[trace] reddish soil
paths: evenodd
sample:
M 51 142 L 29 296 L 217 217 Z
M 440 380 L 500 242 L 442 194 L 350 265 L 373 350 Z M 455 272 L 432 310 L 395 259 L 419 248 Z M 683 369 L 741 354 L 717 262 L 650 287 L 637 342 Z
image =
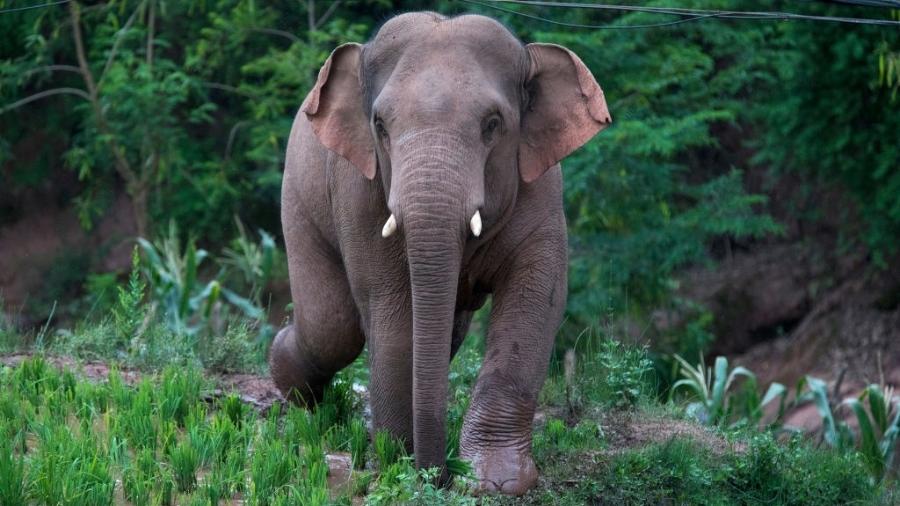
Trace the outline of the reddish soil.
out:
M 715 267 L 688 271 L 682 277 L 683 295 L 703 303 L 714 316 L 713 332 L 718 338 L 710 355 L 727 355 L 734 365 L 743 365 L 754 372 L 762 389 L 775 380 L 790 388 L 793 397 L 796 382 L 808 375 L 825 380 L 833 392 L 840 377 L 841 383 L 832 395 L 835 402 L 858 394 L 871 383 L 900 386 L 900 268 L 875 268 L 864 254 L 842 252 L 837 245 L 821 238 L 815 241 L 764 245 L 734 254 Z M 808 430 L 818 430 L 822 424 L 813 405 L 806 404 L 787 414 L 786 424 Z M 662 335 L 678 328 L 685 315 L 660 312 L 656 318 L 656 329 Z M 900 267 L 897 258 L 887 264 Z M 841 416 L 849 417 L 845 409 Z

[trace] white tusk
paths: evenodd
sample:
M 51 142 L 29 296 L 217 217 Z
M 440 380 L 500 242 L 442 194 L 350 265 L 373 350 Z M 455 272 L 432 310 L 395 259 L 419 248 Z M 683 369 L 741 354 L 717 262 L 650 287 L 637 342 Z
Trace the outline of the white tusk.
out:
M 480 236 L 482 229 L 482 222 L 480 212 L 476 210 L 475 214 L 473 216 L 470 221 L 470 225 L 473 235 L 476 237 Z
M 397 227 L 396 218 L 392 213 L 384 225 L 381 234 L 384 239 L 390 236 L 396 231 Z

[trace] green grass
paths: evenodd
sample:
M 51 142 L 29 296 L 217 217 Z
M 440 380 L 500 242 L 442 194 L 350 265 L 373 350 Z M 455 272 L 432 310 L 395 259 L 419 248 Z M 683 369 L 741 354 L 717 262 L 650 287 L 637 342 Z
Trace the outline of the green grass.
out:
M 457 457 L 459 434 L 484 342 L 472 337 L 451 365 L 451 403 L 449 407 L 448 466 L 457 477 L 449 489 L 434 487 L 434 470 L 416 470 L 401 443 L 380 432 L 370 441 L 360 398 L 353 392 L 353 383 L 366 383 L 365 357 L 340 374 L 315 411 L 277 404 L 263 416 L 233 394 L 211 398 L 212 387 L 200 369 L 181 365 L 164 368 L 130 386 L 114 367 L 105 382 L 92 383 L 69 371 L 59 371 L 40 356 L 0 370 L 0 504 L 218 504 L 231 499 L 254 505 L 305 504 L 350 504 L 355 496 L 369 504 L 888 504 L 893 500 L 893 482 L 874 480 L 857 452 L 817 449 L 801 437 L 779 443 L 770 434 L 748 426 L 729 434 L 718 428 L 708 429 L 726 451 L 685 437 L 620 448 L 607 431 L 616 430 L 599 414 L 624 409 L 636 423 L 654 417 L 687 424 L 683 408 L 654 401 L 645 363 L 638 354 L 619 346 L 602 346 L 593 362 L 585 359 L 568 385 L 563 374 L 552 377 L 541 396 L 545 421 L 534 430 L 534 455 L 542 476 L 539 486 L 521 499 L 472 497 L 469 467 Z M 350 453 L 352 467 L 349 484 L 337 490 L 328 490 L 325 453 Z M 612 381 L 602 386 L 603 375 L 611 375 Z M 579 410 L 570 411 L 573 395 Z M 726 437 L 738 443 L 725 445 Z

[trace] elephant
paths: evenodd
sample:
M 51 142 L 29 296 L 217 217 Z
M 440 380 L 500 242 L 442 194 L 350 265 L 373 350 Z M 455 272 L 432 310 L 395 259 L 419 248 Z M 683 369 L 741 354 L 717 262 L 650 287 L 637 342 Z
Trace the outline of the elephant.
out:
M 297 114 L 288 140 L 283 178 L 281 211 L 293 305 L 292 322 L 275 336 L 268 355 L 273 382 L 290 400 L 310 407 L 319 401 L 335 373 L 349 364 L 368 346 L 372 426 L 404 441 L 418 468 L 440 467 L 445 484 L 449 364 L 466 336 L 474 312 L 492 298 L 484 357 L 464 420 L 459 455 L 471 463 L 478 492 L 523 495 L 538 479 L 531 448 L 534 411 L 566 304 L 568 244 L 559 161 L 612 122 L 602 90 L 579 56 L 562 46 L 538 43 L 524 44 L 501 23 L 480 15 L 445 16 L 427 11 L 393 16 L 364 44 L 348 43 L 333 49 Z

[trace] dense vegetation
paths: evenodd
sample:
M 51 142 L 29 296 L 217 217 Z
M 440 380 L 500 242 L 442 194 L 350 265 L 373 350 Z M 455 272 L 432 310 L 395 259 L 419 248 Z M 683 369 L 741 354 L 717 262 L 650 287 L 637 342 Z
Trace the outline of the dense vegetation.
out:
M 714 339 L 709 311 L 678 295 L 677 271 L 783 232 L 771 213 L 774 203 L 807 225 L 836 227 L 844 251 L 863 249 L 874 270 L 886 268 L 900 243 L 900 29 L 805 22 L 707 20 L 650 29 L 573 29 L 517 15 L 512 10 L 567 23 L 621 27 L 671 21 L 663 15 L 503 4 L 503 10 L 454 0 L 245 1 L 110 0 L 104 3 L 77 2 L 0 14 L 0 228 L 22 218 L 22 201 L 38 189 L 53 187 L 62 206 L 74 206 L 83 229 L 94 229 L 122 194 L 128 197 L 137 242 L 132 267 L 110 272 L 97 260 L 109 250 L 61 252 L 27 308 L 43 323 L 37 328 L 20 328 L 0 310 L 0 346 L 111 361 L 128 368 L 164 373 L 129 387 L 115 373 L 98 385 L 34 359 L 0 374 L 0 504 L 110 502 L 201 504 L 237 494 L 253 503 L 348 502 L 351 495 L 368 493 L 368 501 L 471 502 L 461 477 L 451 492 L 436 490 L 384 439 L 367 440 L 360 403 L 349 386 L 365 383 L 364 358 L 341 376 L 328 403 L 312 414 L 288 407 L 260 416 L 231 396 L 209 401 L 210 388 L 198 371 L 265 371 L 263 358 L 283 307 L 272 307 L 271 284 L 286 277 L 278 217 L 284 146 L 294 114 L 331 49 L 343 41 L 364 41 L 390 14 L 426 8 L 448 14 L 476 12 L 499 18 L 524 40 L 560 43 L 580 54 L 606 92 L 614 125 L 564 162 L 571 251 L 569 308 L 540 408 L 551 415 L 536 428 L 535 455 L 546 478 L 527 501 L 714 504 L 890 502 L 900 419 L 894 394 L 875 384 L 846 407 L 854 413 L 852 427 L 834 416 L 839 403 L 815 377 L 794 386 L 756 385 L 751 373 L 719 360 L 709 370 L 695 361 Z M 600 412 L 610 409 L 633 416 L 715 427 L 711 433 L 726 449 L 687 438 L 620 449 Z M 659 307 L 675 308 L 688 318 L 659 335 L 652 350 L 621 345 L 621 322 L 642 324 Z M 458 430 L 480 354 L 478 326 L 453 368 L 451 426 Z M 764 9 L 897 19 L 897 12 L 819 2 L 770 1 Z M 328 498 L 321 451 L 347 451 L 358 469 L 348 490 Z M 815 441 L 789 436 L 779 417 L 788 405 L 814 403 L 823 425 Z M 759 2 L 739 0 L 658 1 L 643 3 L 727 9 L 761 9 Z M 771 203 L 762 194 L 786 177 L 801 188 L 788 201 Z M 0 10 L 30 3 L 0 0 Z M 821 198 L 823 187 L 839 198 Z
M 449 1 L 428 2 L 373 0 L 333 3 L 299 2 L 115 0 L 94 6 L 68 5 L 11 13 L 0 16 L 0 111 L 0 152 L 6 196 L 47 182 L 67 170 L 77 174 L 78 184 L 69 192 L 84 227 L 92 227 L 121 190 L 131 196 L 138 235 L 149 237 L 166 231 L 170 221 L 191 226 L 181 230 L 207 246 L 222 246 L 235 235 L 234 217 L 277 235 L 280 177 L 285 141 L 294 113 L 328 52 L 341 41 L 362 41 L 391 13 L 424 7 L 448 13 L 481 12 L 500 17 L 523 39 L 564 43 L 580 54 L 606 90 L 615 125 L 566 161 L 567 203 L 573 250 L 570 316 L 565 334 L 572 336 L 614 314 L 635 314 L 672 301 L 675 268 L 707 259 L 712 241 L 755 237 L 779 229 L 765 214 L 764 198 L 746 193 L 743 174 L 763 163 L 810 180 L 838 182 L 852 198 L 838 211 L 817 200 L 794 203 L 803 217 L 843 214 L 846 242 L 865 241 L 879 257 L 891 252 L 900 235 L 900 176 L 897 172 L 895 58 L 899 43 L 896 29 L 803 22 L 787 23 L 704 21 L 644 30 L 572 30 L 472 4 Z M 528 12 L 567 22 L 619 25 L 654 23 L 667 17 L 638 13 L 523 7 Z M 809 2 L 805 13 L 887 17 L 886 9 L 846 9 Z M 756 2 L 709 0 L 693 4 L 707 8 L 753 8 Z M 791 2 L 772 2 L 772 7 L 797 7 Z

